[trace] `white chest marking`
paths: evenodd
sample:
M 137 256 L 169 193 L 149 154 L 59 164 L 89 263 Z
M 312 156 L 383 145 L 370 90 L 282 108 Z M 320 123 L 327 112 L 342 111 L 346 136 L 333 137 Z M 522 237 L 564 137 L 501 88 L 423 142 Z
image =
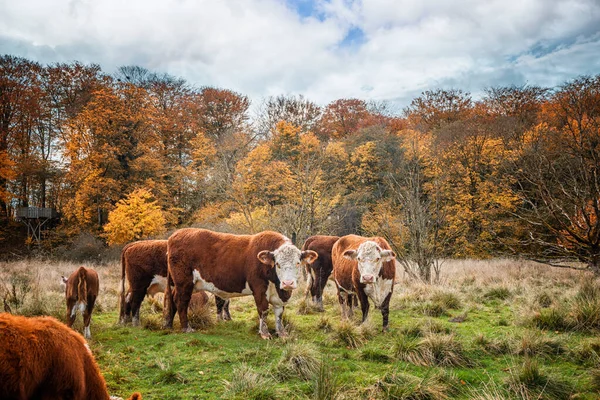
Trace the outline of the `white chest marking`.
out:
M 364 291 L 367 295 L 374 303 L 376 307 L 380 307 L 384 300 L 388 296 L 392 289 L 393 283 L 393 279 L 383 279 L 379 278 L 381 279 L 377 279 L 377 282 L 373 284 L 367 284 L 364 289 Z
M 202 290 L 210 292 L 222 298 L 228 298 L 245 296 L 253 294 L 247 282 L 245 283 L 245 287 L 242 291 L 238 293 L 234 292 L 226 292 L 216 287 L 212 282 L 208 282 L 203 279 L 200 274 L 197 270 L 193 270 L 193 277 L 194 291 L 196 292 Z

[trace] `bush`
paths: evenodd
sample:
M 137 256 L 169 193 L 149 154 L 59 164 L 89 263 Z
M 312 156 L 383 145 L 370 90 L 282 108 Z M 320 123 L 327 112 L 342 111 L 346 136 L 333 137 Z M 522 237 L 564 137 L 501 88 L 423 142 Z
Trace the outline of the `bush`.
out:
M 352 322 L 348 321 L 341 321 L 339 325 L 334 328 L 333 335 L 334 341 L 342 345 L 352 348 L 357 348 L 364 344 L 365 341 L 363 337 L 356 326 Z
M 90 233 L 84 232 L 76 236 L 64 252 L 63 257 L 68 260 L 80 263 L 81 262 L 99 262 L 106 247 L 102 241 Z

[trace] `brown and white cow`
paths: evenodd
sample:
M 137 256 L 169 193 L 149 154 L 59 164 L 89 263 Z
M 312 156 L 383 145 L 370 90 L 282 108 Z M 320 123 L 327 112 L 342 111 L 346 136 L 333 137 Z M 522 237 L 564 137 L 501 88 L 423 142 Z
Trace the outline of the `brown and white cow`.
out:
M 338 236 L 315 235 L 308 238 L 305 242 L 302 248 L 303 251 L 310 250 L 314 251 L 318 254 L 318 258 L 313 263 L 304 263 L 307 279 L 306 297 L 311 296 L 313 302 L 321 312 L 323 311 L 322 294 L 333 269 L 331 254 L 332 247 L 339 238 Z
M 30 318 L 0 313 L 0 398 L 8 400 L 13 399 L 25 400 L 32 399 L 110 400 L 106 385 L 94 358 L 82 336 L 55 319 L 51 317 Z M 134 393 L 129 400 L 141 399 L 140 393 Z
M 383 327 L 384 331 L 388 329 L 389 305 L 394 286 L 395 274 L 395 255 L 386 240 L 380 237 L 367 238 L 355 235 L 347 235 L 339 239 L 332 248 L 333 274 L 338 291 L 338 296 L 344 317 L 352 317 L 352 295 L 356 294 L 361 305 L 362 317 L 362 323 L 366 320 L 369 310 L 369 297 L 373 302 L 375 307 L 381 310 L 383 318 Z
M 65 287 L 65 291 L 67 307 L 67 323 L 69 327 L 72 327 L 78 311 L 83 315 L 84 335 L 87 339 L 91 337 L 90 326 L 91 318 L 97 296 L 99 292 L 99 281 L 97 272 L 90 268 L 86 268 L 82 266 L 71 274 L 67 280 L 63 275 L 61 279 Z
M 145 240 L 129 243 L 123 249 L 121 255 L 122 276 L 121 285 L 120 312 L 119 323 L 124 324 L 131 321 L 135 327 L 141 323 L 139 314 L 142 301 L 146 295 L 153 296 L 158 293 L 164 293 L 167 279 L 167 240 Z M 217 319 L 230 320 L 229 302 L 215 296 L 215 300 L 217 308 Z M 206 294 L 194 294 L 198 305 L 203 298 L 206 303 Z M 127 292 L 125 288 L 125 280 L 128 284 Z
M 203 229 L 186 228 L 179 230 L 172 234 L 168 241 L 168 283 L 165 295 L 165 327 L 172 327 L 175 312 L 179 313 L 182 330 L 189 331 L 187 313 L 187 307 L 193 290 L 207 290 L 223 298 L 253 295 L 255 300 L 259 316 L 259 333 L 263 339 L 271 338 L 266 322 L 269 304 L 273 306 L 276 319 L 276 331 L 279 336 L 286 336 L 282 320 L 284 308 L 297 284 L 297 275 L 302 261 L 311 262 L 319 256 L 313 251 L 301 251 L 287 238 L 279 233 L 268 231 L 252 235 L 237 235 L 214 232 Z M 174 285 L 173 291 L 170 284 Z

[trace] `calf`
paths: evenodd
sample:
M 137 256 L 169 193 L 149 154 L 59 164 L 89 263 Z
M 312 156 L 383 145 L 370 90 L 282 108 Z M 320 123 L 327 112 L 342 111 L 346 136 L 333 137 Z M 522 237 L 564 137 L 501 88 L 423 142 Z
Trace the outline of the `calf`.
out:
M 94 358 L 82 336 L 55 319 L 50 317 L 29 318 L 0 313 L 0 398 L 8 400 L 49 399 L 96 400 L 110 400 L 105 383 Z M 134 393 L 129 400 L 141 399 L 140 393 Z
M 124 324 L 131 321 L 137 327 L 140 323 L 139 313 L 143 299 L 147 295 L 153 295 L 165 292 L 167 272 L 167 240 L 144 240 L 127 244 L 123 249 L 121 255 L 122 277 L 121 283 L 120 312 L 119 323 Z M 215 296 L 218 319 L 230 320 L 229 302 Z M 125 280 L 128 284 L 128 290 L 125 292 Z
M 332 248 L 333 274 L 338 291 L 338 297 L 344 317 L 352 317 L 352 295 L 357 295 L 361 306 L 362 316 L 362 323 L 366 320 L 369 310 L 369 297 L 373 302 L 375 307 L 381 310 L 383 318 L 383 331 L 388 330 L 389 304 L 394 287 L 395 271 L 395 255 L 386 240 L 380 237 L 365 238 L 357 235 L 348 235 L 339 239 Z
M 304 263 L 305 270 L 308 277 L 307 282 L 306 297 L 312 295 L 312 300 L 320 311 L 324 311 L 323 307 L 322 298 L 323 291 L 332 272 L 333 266 L 331 256 L 331 251 L 334 244 L 339 238 L 338 236 L 332 236 L 316 235 L 308 238 L 305 242 L 302 248 L 303 251 L 312 250 L 318 254 L 318 258 L 312 263 Z
M 188 326 L 187 309 L 193 290 L 207 290 L 223 298 L 251 295 L 254 297 L 259 317 L 259 333 L 264 340 L 270 338 L 266 321 L 269 305 L 273 306 L 276 319 L 276 331 L 279 336 L 286 336 L 282 321 L 284 308 L 297 284 L 297 274 L 302 262 L 311 262 L 319 256 L 312 250 L 301 251 L 291 243 L 289 239 L 279 233 L 268 231 L 253 235 L 237 235 L 214 232 L 203 229 L 186 228 L 177 231 L 168 239 L 168 282 L 165 294 L 165 327 L 172 327 L 175 312 L 179 314 L 182 330 L 191 331 Z
M 70 275 L 68 279 L 63 276 L 62 281 L 65 286 L 65 291 L 67 307 L 67 324 L 71 328 L 75 320 L 77 311 L 83 314 L 84 335 L 87 339 L 91 337 L 90 327 L 91 317 L 99 290 L 99 280 L 96 271 L 90 268 L 81 267 Z

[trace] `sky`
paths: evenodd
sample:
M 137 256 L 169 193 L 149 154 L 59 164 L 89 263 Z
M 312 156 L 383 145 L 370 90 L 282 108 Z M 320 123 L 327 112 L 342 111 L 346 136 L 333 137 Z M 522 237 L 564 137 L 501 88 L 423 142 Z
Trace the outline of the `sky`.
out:
M 268 96 L 300 94 L 322 105 L 339 98 L 354 98 L 389 102 L 402 108 L 425 90 L 457 88 L 470 92 L 476 97 L 487 87 L 513 85 L 537 85 L 552 88 L 580 75 L 600 74 L 600 0 L 227 0 L 0 0 L 0 53 L 20 56 L 43 63 L 80 61 L 99 64 L 106 73 L 114 73 L 120 65 L 134 65 L 184 78 L 192 85 L 222 87 L 248 95 L 255 104 Z

